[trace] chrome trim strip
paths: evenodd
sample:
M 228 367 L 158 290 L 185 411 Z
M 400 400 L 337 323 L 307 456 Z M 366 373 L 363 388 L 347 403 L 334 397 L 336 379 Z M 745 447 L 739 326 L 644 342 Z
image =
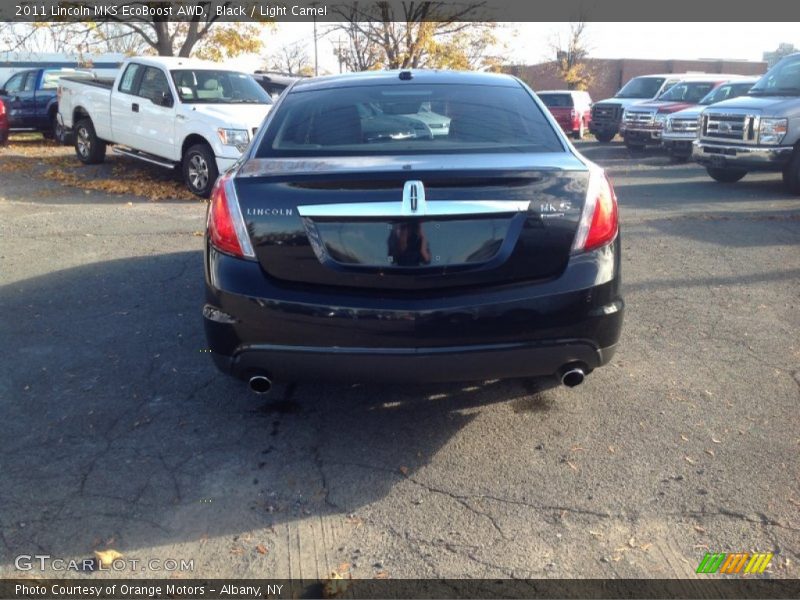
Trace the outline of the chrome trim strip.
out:
M 524 212 L 529 209 L 530 201 L 491 201 L 487 200 L 461 201 L 436 200 L 419 203 L 417 211 L 411 211 L 406 202 L 366 202 L 297 206 L 299 216 L 313 218 L 342 218 L 346 217 L 365 218 L 400 218 L 412 216 L 444 217 L 455 216 L 487 215 L 520 212 Z

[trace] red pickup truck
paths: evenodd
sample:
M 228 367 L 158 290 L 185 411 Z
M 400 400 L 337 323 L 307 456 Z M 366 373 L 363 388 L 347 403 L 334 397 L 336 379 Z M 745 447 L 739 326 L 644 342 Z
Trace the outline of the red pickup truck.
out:
M 591 122 L 591 110 L 592 102 L 588 92 L 569 90 L 549 90 L 537 92 L 537 96 L 541 99 L 561 127 L 568 135 L 572 135 L 576 139 L 582 139 Z

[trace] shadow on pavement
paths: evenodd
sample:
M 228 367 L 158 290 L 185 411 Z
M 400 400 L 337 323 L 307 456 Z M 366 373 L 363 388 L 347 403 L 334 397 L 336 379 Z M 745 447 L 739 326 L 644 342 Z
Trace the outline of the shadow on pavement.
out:
M 310 506 L 336 512 L 349 512 L 381 498 L 406 477 L 410 477 L 476 416 L 470 409 L 525 397 L 544 388 L 499 381 L 468 385 L 331 386 L 314 384 L 284 387 L 275 403 L 266 403 L 249 393 L 244 384 L 217 374 L 205 352 L 200 312 L 203 302 L 201 253 L 186 252 L 96 263 L 6 285 L 0 288 L 1 335 L 5 342 L 0 349 L 0 467 L 4 484 L 0 489 L 0 528 L 8 557 L 37 550 L 57 556 L 81 556 L 106 543 L 125 549 L 148 548 L 237 533 L 305 517 Z M 549 401 L 537 397 L 516 402 L 514 411 L 548 411 Z M 329 498 L 332 477 L 347 497 Z

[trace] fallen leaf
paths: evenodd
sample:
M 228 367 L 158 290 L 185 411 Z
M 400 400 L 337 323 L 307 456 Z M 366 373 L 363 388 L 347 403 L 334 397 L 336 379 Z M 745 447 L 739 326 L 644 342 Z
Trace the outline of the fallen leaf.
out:
M 338 597 L 348 590 L 351 582 L 350 577 L 346 578 L 335 571 L 331 571 L 327 579 L 324 580 L 323 585 L 323 594 L 324 598 L 334 598 Z
M 652 543 L 647 543 L 641 546 L 640 545 L 640 549 L 647 552 L 652 545 Z
M 387 579 L 389 578 L 389 574 L 385 571 L 381 571 L 377 573 L 376 572 L 375 578 L 378 579 Z
M 698 525 L 694 525 L 694 529 L 698 532 L 703 534 L 707 532 L 706 531 L 703 527 Z
M 683 441 L 687 442 L 690 440 L 684 435 L 682 435 L 680 436 Z
M 717 439 L 716 438 L 712 436 L 711 439 L 712 442 L 718 444 L 722 443 L 721 442 L 721 440 Z
M 615 454 L 615 450 L 613 446 L 608 446 L 608 451 L 613 454 L 614 452 Z
M 631 548 L 635 547 L 635 539 L 636 538 L 632 537 L 628 540 L 628 544 Z
M 266 547 L 262 544 L 260 544 L 256 546 L 256 550 L 259 554 L 264 555 L 266 555 L 268 551 Z
M 402 475 L 407 477 L 408 475 L 409 470 L 408 467 L 404 466 L 400 466 L 399 470 Z
M 569 466 L 571 468 L 575 471 L 578 471 L 578 467 L 576 465 L 569 461 L 566 461 L 566 462 Z
M 690 464 L 694 465 L 696 462 L 696 461 L 687 456 L 685 456 L 684 459 Z
M 114 561 L 123 557 L 121 553 L 113 549 L 109 549 L 104 551 L 95 551 L 94 554 L 101 567 L 109 567 Z
M 705 452 L 711 456 L 714 457 L 715 455 L 715 453 L 710 449 L 706 449 Z
M 598 537 L 602 537 L 602 533 L 600 532 L 589 530 L 588 533 L 593 536 Z

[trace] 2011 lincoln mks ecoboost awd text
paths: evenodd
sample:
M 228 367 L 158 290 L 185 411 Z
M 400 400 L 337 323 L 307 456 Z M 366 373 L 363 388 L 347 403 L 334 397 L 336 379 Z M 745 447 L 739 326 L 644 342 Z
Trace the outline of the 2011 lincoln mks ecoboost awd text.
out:
M 283 94 L 237 165 L 217 181 L 209 206 L 205 261 L 207 292 L 204 314 L 207 337 L 218 368 L 248 381 L 254 391 L 267 392 L 273 380 L 336 379 L 354 381 L 457 381 L 557 375 L 565 385 L 578 385 L 589 372 L 611 360 L 620 334 L 623 314 L 617 203 L 612 187 L 603 171 L 576 152 L 536 95 L 519 80 L 503 75 L 427 71 L 376 72 L 297 81 Z M 446 133 L 433 128 L 446 122 Z

